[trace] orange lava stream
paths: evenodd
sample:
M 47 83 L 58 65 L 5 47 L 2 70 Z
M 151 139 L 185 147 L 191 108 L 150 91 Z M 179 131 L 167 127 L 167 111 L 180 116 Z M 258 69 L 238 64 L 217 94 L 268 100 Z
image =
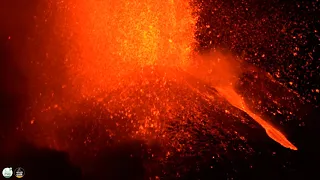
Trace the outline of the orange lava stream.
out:
M 265 129 L 269 137 L 280 144 L 285 147 L 293 150 L 297 150 L 297 146 L 296 148 L 282 133 L 260 117 L 251 111 L 246 105 L 242 97 L 238 94 L 230 87 L 225 87 L 223 88 L 216 88 L 223 97 L 232 105 L 245 112 L 258 123 Z

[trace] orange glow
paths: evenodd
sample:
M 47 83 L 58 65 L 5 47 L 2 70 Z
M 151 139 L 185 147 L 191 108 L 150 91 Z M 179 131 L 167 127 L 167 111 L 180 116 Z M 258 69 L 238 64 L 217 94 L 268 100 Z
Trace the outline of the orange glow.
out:
M 81 80 L 83 93 L 92 93 L 93 82 L 98 86 L 102 86 L 106 87 L 108 83 L 117 81 L 116 77 L 121 79 L 121 76 L 146 66 L 162 65 L 167 66 L 186 66 L 190 61 L 190 56 L 195 44 L 194 35 L 196 18 L 191 15 L 194 10 L 186 0 L 151 1 L 147 0 L 142 1 L 130 0 L 110 1 L 112 0 L 100 1 L 91 0 L 87 1 L 75 1 L 71 10 L 67 12 L 69 17 L 70 22 L 67 22 L 67 28 L 72 34 L 73 48 L 70 52 L 70 58 L 74 62 L 70 66 L 70 76 L 81 77 L 88 77 L 89 85 L 85 85 Z

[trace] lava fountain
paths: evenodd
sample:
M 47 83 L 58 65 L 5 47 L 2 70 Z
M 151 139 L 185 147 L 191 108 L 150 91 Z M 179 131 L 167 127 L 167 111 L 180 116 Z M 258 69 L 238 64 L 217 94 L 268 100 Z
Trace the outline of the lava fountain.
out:
M 49 8 L 57 8 L 53 35 L 57 39 L 45 42 L 45 59 L 41 62 L 45 76 L 42 80 L 48 87 L 44 89 L 39 88 L 40 94 L 31 109 L 33 130 L 38 129 L 38 134 L 42 138 L 31 138 L 39 144 L 71 152 L 81 144 L 90 144 L 94 146 L 93 142 L 106 143 L 111 139 L 118 141 L 129 138 L 148 140 L 156 139 L 165 145 L 173 147 L 180 152 L 193 147 L 189 146 L 195 137 L 194 131 L 210 133 L 215 137 L 224 136 L 217 131 L 212 130 L 216 125 L 215 118 L 208 114 L 208 111 L 218 111 L 230 113 L 238 117 L 236 109 L 243 111 L 265 129 L 270 138 L 287 148 L 298 150 L 295 146 L 278 130 L 251 110 L 234 86 L 243 72 L 243 63 L 235 57 L 217 52 L 207 55 L 200 55 L 194 50 L 197 45 L 194 36 L 196 29 L 198 7 L 187 0 L 170 0 L 166 1 L 136 0 L 103 1 L 91 0 L 52 1 Z M 63 54 L 58 58 L 55 52 L 57 41 L 62 42 Z M 76 131 L 81 131 L 81 127 L 90 129 L 85 132 L 85 137 L 78 136 Z M 89 117 L 93 114 L 95 118 L 89 118 L 85 120 L 75 120 L 77 116 Z M 240 134 L 233 133 L 234 138 L 244 140 Z M 52 65 L 63 66 L 60 72 Z M 241 116 L 241 123 L 250 121 Z

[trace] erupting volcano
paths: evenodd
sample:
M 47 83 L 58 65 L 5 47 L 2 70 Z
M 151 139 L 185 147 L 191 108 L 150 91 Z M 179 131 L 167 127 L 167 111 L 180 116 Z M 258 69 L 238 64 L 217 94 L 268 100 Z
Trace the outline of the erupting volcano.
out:
M 253 83 L 251 88 L 265 94 L 267 98 L 255 97 L 246 98 L 251 95 L 244 86 L 245 74 L 266 77 L 263 81 L 283 90 L 288 94 L 295 96 L 266 73 L 250 65 L 235 54 L 214 49 L 209 54 L 196 50 L 198 45 L 195 36 L 200 8 L 197 3 L 184 0 L 155 1 L 151 0 L 69 0 L 67 1 L 52 1 L 48 4 L 45 17 L 34 17 L 37 22 L 39 31 L 33 38 L 33 45 L 26 49 L 33 53 L 32 47 L 43 47 L 39 54 L 30 54 L 32 72 L 29 76 L 35 79 L 31 87 L 30 97 L 34 100 L 29 110 L 29 119 L 22 126 L 31 141 L 40 146 L 49 147 L 79 155 L 80 151 L 95 155 L 103 148 L 119 142 L 134 139 L 160 144 L 165 152 L 164 158 L 177 153 L 185 154 L 192 153 L 197 154 L 198 149 L 209 151 L 225 151 L 230 147 L 246 152 L 253 151 L 246 144 L 248 136 L 246 129 L 264 128 L 267 135 L 282 146 L 294 150 L 298 150 L 277 127 L 277 123 L 261 112 L 257 112 L 255 108 L 256 102 L 270 102 L 277 106 L 283 106 L 278 103 L 279 97 L 271 96 L 272 92 Z M 55 17 L 52 30 L 45 29 L 47 18 Z M 234 147 L 233 141 L 243 142 L 238 147 Z

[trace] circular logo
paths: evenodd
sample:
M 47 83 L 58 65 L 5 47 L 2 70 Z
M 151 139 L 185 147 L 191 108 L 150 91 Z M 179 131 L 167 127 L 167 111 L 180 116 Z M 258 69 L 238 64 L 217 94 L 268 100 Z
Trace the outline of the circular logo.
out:
M 25 173 L 24 169 L 20 167 L 16 168 L 14 172 L 16 177 L 19 178 L 20 178 L 24 177 Z
M 5 178 L 8 178 L 12 177 L 13 172 L 11 167 L 7 167 L 3 169 L 2 174 Z

